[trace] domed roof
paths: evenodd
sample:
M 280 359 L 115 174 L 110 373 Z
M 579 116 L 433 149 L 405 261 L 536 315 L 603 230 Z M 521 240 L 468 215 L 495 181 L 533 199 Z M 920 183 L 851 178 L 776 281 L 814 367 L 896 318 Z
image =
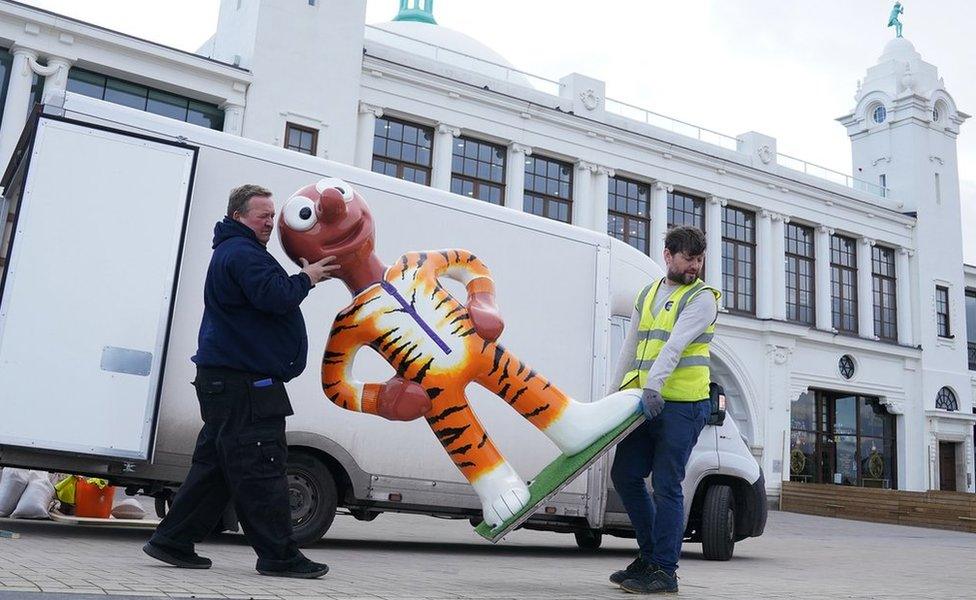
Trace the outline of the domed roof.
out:
M 901 60 L 920 59 L 921 57 L 911 42 L 902 37 L 896 37 L 888 42 L 885 46 L 882 54 L 879 58 L 879 62 L 885 62 L 891 60 Z
M 423 56 L 489 77 L 528 87 L 533 87 L 526 77 L 516 71 L 507 71 L 516 68 L 500 54 L 474 38 L 463 33 L 439 25 L 418 21 L 400 20 L 375 25 L 366 29 L 366 38 L 410 53 Z M 393 35 L 383 35 L 376 29 L 388 32 Z

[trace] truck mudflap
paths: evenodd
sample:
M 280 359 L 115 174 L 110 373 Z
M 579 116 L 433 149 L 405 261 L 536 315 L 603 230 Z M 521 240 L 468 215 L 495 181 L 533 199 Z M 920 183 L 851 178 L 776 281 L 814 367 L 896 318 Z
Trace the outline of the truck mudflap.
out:
M 743 494 L 742 502 L 737 502 L 737 508 L 740 512 L 736 520 L 736 540 L 748 537 L 758 537 L 763 533 L 768 515 L 768 505 L 765 486 L 765 478 L 761 469 L 758 479 L 748 489 L 748 493 Z

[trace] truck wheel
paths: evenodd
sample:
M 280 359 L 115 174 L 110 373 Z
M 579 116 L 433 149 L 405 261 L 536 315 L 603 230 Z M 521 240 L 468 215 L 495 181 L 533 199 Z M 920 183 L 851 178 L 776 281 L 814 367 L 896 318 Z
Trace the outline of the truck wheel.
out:
M 299 546 L 307 546 L 320 540 L 330 527 L 335 517 L 337 505 L 337 490 L 333 476 L 326 465 L 316 457 L 300 451 L 289 452 L 287 469 L 289 497 L 294 539 Z
M 585 529 L 574 532 L 576 542 L 579 548 L 583 550 L 596 550 L 600 548 L 602 541 L 602 532 L 597 529 Z
M 702 511 L 702 529 L 701 533 L 704 559 L 726 561 L 732 558 L 735 541 L 735 525 L 733 495 L 731 487 L 725 485 L 714 485 L 707 490 Z

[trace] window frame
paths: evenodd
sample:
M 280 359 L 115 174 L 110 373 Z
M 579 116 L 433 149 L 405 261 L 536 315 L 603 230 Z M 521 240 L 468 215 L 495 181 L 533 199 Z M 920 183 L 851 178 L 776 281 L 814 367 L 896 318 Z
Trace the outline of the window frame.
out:
M 287 121 L 285 125 L 285 129 L 284 148 L 308 155 L 313 156 L 317 156 L 317 146 L 319 130 L 315 128 L 304 126 L 293 122 Z M 290 133 L 292 130 L 302 133 L 309 133 L 312 137 L 310 151 L 306 152 L 302 148 L 289 145 Z
M 941 285 L 936 285 L 936 293 L 935 297 L 937 322 L 936 323 L 936 330 L 938 337 L 945 339 L 953 339 L 951 328 L 949 287 Z
M 523 185 L 523 211 L 532 214 L 572 225 L 573 215 L 573 191 L 575 183 L 573 163 L 543 155 L 534 154 L 526 157 L 526 163 L 524 168 L 525 176 L 525 181 Z M 546 182 L 553 181 L 557 182 L 557 188 L 563 181 L 561 177 L 553 178 L 548 175 L 548 165 L 555 165 L 560 168 L 565 167 L 568 173 L 567 181 L 568 192 L 565 198 L 560 195 L 553 195 L 547 192 L 540 192 L 530 188 L 530 179 L 535 185 L 535 178 L 542 177 Z M 547 166 L 545 175 L 539 175 L 534 172 L 537 161 L 545 161 Z M 531 209 L 527 204 L 537 199 L 541 201 L 543 210 L 541 214 Z M 566 220 L 558 218 L 558 206 L 566 205 L 567 211 L 567 216 Z M 555 217 L 551 214 L 553 207 L 557 207 Z M 530 164 L 533 169 L 530 173 Z
M 470 198 L 501 206 L 505 204 L 508 165 L 507 148 L 503 145 L 468 136 L 459 136 L 452 139 L 451 192 L 460 195 L 464 195 Z M 480 159 L 480 154 L 474 158 L 457 154 L 459 141 L 465 144 L 472 143 L 476 144 L 480 147 L 488 147 L 495 151 L 501 151 L 502 160 L 501 165 L 502 172 L 500 181 L 495 181 L 465 174 L 462 167 L 462 172 L 457 171 L 454 164 L 456 159 L 467 160 L 473 160 L 477 165 L 488 164 L 490 169 L 495 163 L 487 163 Z M 498 204 L 487 198 L 480 197 L 481 188 L 498 189 L 500 194 Z M 472 184 L 473 190 L 472 196 L 455 191 L 455 181 L 463 182 Z
M 674 190 L 667 193 L 667 204 L 666 229 L 669 230 L 675 226 L 684 225 L 689 225 L 699 228 L 704 234 L 706 231 L 706 219 L 705 198 L 696 196 L 679 190 Z M 674 217 L 679 214 L 692 216 L 690 221 L 684 218 L 679 223 Z M 685 207 L 687 204 L 686 200 L 691 202 L 692 210 L 689 212 Z M 677 204 L 678 197 L 684 201 L 680 209 Z M 700 223 L 696 222 L 700 217 Z
M 784 245 L 786 280 L 786 320 L 810 326 L 816 326 L 817 295 L 816 278 L 816 233 L 813 227 L 798 223 L 785 223 L 784 232 Z M 808 307 L 800 303 L 802 278 L 800 267 L 801 263 L 807 264 L 809 268 L 809 292 L 812 302 Z M 798 247 L 806 242 L 799 238 L 791 239 L 790 233 L 795 230 L 803 230 L 810 233 L 809 251 L 808 255 L 790 251 L 791 240 Z M 790 303 L 791 278 L 795 284 L 796 296 L 796 302 Z M 798 317 L 804 309 L 809 311 L 809 320 Z M 796 265 L 793 273 L 791 275 L 791 263 Z M 791 308 L 797 316 L 791 317 Z
M 968 369 L 972 371 L 976 371 L 976 335 L 970 337 L 969 333 L 971 329 L 976 331 L 976 322 L 970 323 L 970 304 L 972 303 L 975 309 L 976 309 L 976 289 L 966 287 L 965 292 L 966 308 L 967 330 L 967 341 Z M 974 309 L 972 312 L 976 313 Z
M 608 209 L 607 230 L 608 234 L 649 255 L 651 250 L 651 226 L 650 203 L 651 189 L 650 184 L 633 179 L 619 176 L 608 177 Z M 643 202 L 645 209 L 645 215 L 641 216 L 639 210 L 636 214 L 630 211 L 630 204 L 632 200 L 640 206 Z M 638 228 L 644 232 L 643 238 L 631 236 L 631 222 L 637 222 Z M 623 232 L 616 232 L 611 225 L 615 217 L 623 220 Z M 613 208 L 619 205 L 619 198 L 626 206 L 625 212 Z M 632 197 L 629 193 L 631 186 L 636 187 L 637 197 Z M 622 194 L 617 192 L 622 184 L 626 191 Z M 643 246 L 633 243 L 643 241 Z
M 723 305 L 730 313 L 755 316 L 757 307 L 757 242 L 756 211 L 730 204 L 722 207 L 722 250 L 723 272 L 722 291 L 725 298 Z M 747 220 L 751 220 L 751 232 L 752 241 L 727 236 L 730 213 L 739 213 L 745 216 Z M 739 301 L 740 295 L 745 296 L 745 291 L 739 289 L 740 280 L 745 279 L 741 274 L 743 264 L 738 257 L 740 248 L 744 248 L 750 257 L 751 273 L 747 280 L 750 286 L 749 295 L 749 307 L 744 309 L 739 307 Z M 725 286 L 730 277 L 733 285 L 731 289 Z M 733 249 L 730 258 L 726 251 L 729 247 Z M 750 225 L 747 223 L 741 226 L 750 229 Z M 733 224 L 732 228 L 739 228 L 739 224 Z M 730 259 L 732 268 L 728 269 Z
M 874 335 L 880 339 L 891 342 L 897 342 L 898 338 L 897 273 L 896 268 L 895 249 L 880 245 L 876 245 L 871 248 L 872 278 L 872 305 L 874 328 Z M 891 291 L 888 295 L 883 292 L 884 282 L 889 282 Z M 880 266 L 890 267 L 891 275 L 887 275 L 879 270 Z M 886 309 L 891 311 L 891 319 L 887 321 L 884 316 Z M 890 326 L 891 335 L 884 335 L 885 325 Z M 890 254 L 890 262 L 886 258 L 885 254 Z M 883 263 L 882 258 L 886 259 Z
M 831 322 L 833 328 L 842 333 L 857 335 L 859 330 L 858 278 L 857 274 L 858 264 L 856 238 L 839 234 L 832 234 L 830 240 L 830 268 L 831 276 L 830 280 L 831 286 Z M 851 296 L 850 300 L 843 292 L 845 287 L 838 275 L 844 272 L 851 274 Z M 853 266 L 835 262 L 835 252 L 852 257 Z M 834 245 L 835 240 L 843 240 L 850 243 L 851 251 L 836 249 Z M 847 315 L 844 311 L 844 305 L 849 299 L 852 303 L 851 315 Z M 842 327 L 845 316 L 849 317 L 854 324 L 851 328 Z M 842 293 L 838 296 L 834 294 L 834 286 Z M 839 310 L 834 309 L 835 299 L 839 306 Z
M 371 155 L 371 171 L 427 186 L 431 186 L 433 157 L 434 131 L 433 127 L 395 117 L 385 115 L 376 119 L 372 141 L 373 145 L 373 151 Z M 386 136 L 378 136 L 377 132 L 383 123 L 416 128 L 420 132 L 427 133 L 430 144 L 429 148 L 418 143 L 405 142 L 402 135 L 397 139 Z M 429 165 L 404 159 L 402 155 L 402 147 L 403 143 L 409 143 L 419 149 L 426 149 L 430 158 Z M 401 144 L 400 157 L 396 158 L 385 154 L 378 155 L 375 150 L 376 142 L 378 137 L 387 141 L 393 141 Z M 425 181 L 421 183 L 404 177 L 405 170 L 409 168 L 425 174 Z M 395 174 L 389 174 L 384 170 L 376 170 L 377 162 L 395 167 Z

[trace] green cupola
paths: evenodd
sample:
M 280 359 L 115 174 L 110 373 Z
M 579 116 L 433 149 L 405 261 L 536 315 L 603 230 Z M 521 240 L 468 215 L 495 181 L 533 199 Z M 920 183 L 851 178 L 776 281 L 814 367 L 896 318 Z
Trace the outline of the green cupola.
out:
M 433 0 L 400 0 L 400 7 L 399 12 L 393 21 L 412 21 L 432 24 L 437 25 L 433 15 Z

